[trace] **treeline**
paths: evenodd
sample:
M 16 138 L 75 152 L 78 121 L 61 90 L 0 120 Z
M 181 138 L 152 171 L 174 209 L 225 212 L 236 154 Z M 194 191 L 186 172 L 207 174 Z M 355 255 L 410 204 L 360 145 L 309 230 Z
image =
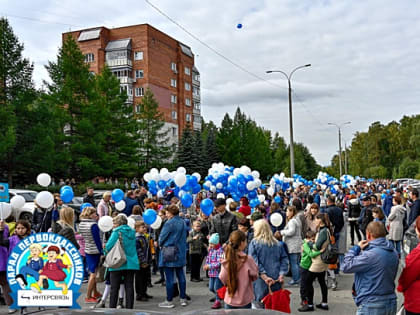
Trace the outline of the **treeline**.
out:
M 371 124 L 367 132 L 357 132 L 352 140 L 351 146 L 347 151 L 349 173 L 353 175 L 362 175 L 366 177 L 379 178 L 416 178 L 420 179 L 420 114 L 413 116 L 404 116 L 399 122 L 393 121 L 384 126 L 379 122 L 375 122 Z M 332 160 L 332 164 L 329 169 L 332 174 L 338 175 L 339 169 L 338 155 L 335 155 Z M 343 153 L 343 161 L 346 154 Z
M 273 137 L 270 131 L 258 126 L 255 121 L 248 117 L 238 107 L 233 119 L 226 113 L 218 129 L 212 121 L 203 124 L 202 131 L 192 131 L 190 127 L 185 130 L 179 144 L 178 155 L 178 166 L 184 166 L 190 172 L 198 172 L 207 175 L 207 171 L 213 162 L 222 161 L 226 164 L 238 167 L 245 165 L 260 172 L 263 179 L 275 173 L 285 172 L 290 175 L 290 154 L 289 147 L 283 138 L 276 132 Z M 321 168 L 317 163 L 307 148 L 302 143 L 295 143 L 295 172 L 306 178 L 313 179 Z

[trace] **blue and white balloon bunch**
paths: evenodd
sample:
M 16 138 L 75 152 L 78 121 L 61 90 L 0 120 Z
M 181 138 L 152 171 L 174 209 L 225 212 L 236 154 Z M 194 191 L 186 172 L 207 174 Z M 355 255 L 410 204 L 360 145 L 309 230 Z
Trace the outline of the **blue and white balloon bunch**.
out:
M 349 175 L 345 174 L 347 175 L 342 175 L 340 179 L 343 188 L 346 188 L 351 185 L 352 186 L 356 185 L 356 181 L 357 181 L 353 176 Z

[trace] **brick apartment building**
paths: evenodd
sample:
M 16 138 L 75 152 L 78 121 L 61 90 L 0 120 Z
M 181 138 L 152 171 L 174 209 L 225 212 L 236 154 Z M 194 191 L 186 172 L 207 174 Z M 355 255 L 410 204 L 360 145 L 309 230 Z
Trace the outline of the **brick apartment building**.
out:
M 81 50 L 85 56 L 85 60 L 90 64 L 90 70 L 95 73 L 99 73 L 106 63 L 112 72 L 119 78 L 121 90 L 126 92 L 128 96 L 127 102 L 133 104 L 133 110 L 138 112 L 140 108 L 139 104 L 146 89 L 150 88 L 158 102 L 160 111 L 164 114 L 165 126 L 170 132 L 171 144 L 177 143 L 182 131 L 188 123 L 196 130 L 201 130 L 200 79 L 199 70 L 194 66 L 194 55 L 189 47 L 147 24 L 140 24 L 131 26 L 109 29 L 105 27 L 99 27 L 75 31 L 61 34 L 64 38 L 69 35 L 73 36 L 78 43 Z

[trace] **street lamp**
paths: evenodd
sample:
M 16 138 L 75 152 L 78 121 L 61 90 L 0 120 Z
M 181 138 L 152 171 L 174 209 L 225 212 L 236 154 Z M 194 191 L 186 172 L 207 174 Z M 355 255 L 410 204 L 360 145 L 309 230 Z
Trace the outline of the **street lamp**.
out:
M 332 125 L 337 127 L 338 128 L 339 146 L 339 163 L 340 177 L 341 179 L 342 174 L 342 170 L 341 153 L 341 127 L 348 124 L 351 124 L 350 120 L 349 122 L 346 122 L 339 125 L 335 123 L 328 123 L 328 125 Z
M 289 104 L 289 117 L 290 139 L 290 162 L 291 178 L 295 172 L 294 161 L 294 150 L 293 129 L 292 108 L 292 99 L 291 78 L 293 74 L 293 73 L 299 69 L 312 66 L 310 65 L 312 64 L 305 64 L 307 65 L 300 66 L 291 71 L 289 75 L 288 75 L 284 72 L 280 70 L 274 70 L 266 71 L 266 73 L 272 73 L 276 72 L 281 73 L 286 77 L 288 81 L 288 85 L 289 89 L 288 88 Z

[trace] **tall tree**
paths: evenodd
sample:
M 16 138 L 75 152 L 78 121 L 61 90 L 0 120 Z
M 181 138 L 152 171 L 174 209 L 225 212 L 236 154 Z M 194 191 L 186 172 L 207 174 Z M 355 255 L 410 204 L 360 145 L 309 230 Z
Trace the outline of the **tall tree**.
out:
M 216 141 L 218 132 L 218 130 L 214 123 L 211 121 L 208 123 L 203 123 L 202 137 L 204 145 L 203 162 L 204 173 L 211 167 L 212 163 L 219 161 L 219 155 Z M 207 175 L 203 174 L 201 175 Z
M 193 169 L 195 168 L 195 162 L 193 158 L 194 146 L 195 143 L 194 134 L 189 124 L 187 124 L 186 128 L 184 128 L 178 147 L 177 156 L 177 162 L 178 166 L 184 166 L 189 173 L 193 173 Z

